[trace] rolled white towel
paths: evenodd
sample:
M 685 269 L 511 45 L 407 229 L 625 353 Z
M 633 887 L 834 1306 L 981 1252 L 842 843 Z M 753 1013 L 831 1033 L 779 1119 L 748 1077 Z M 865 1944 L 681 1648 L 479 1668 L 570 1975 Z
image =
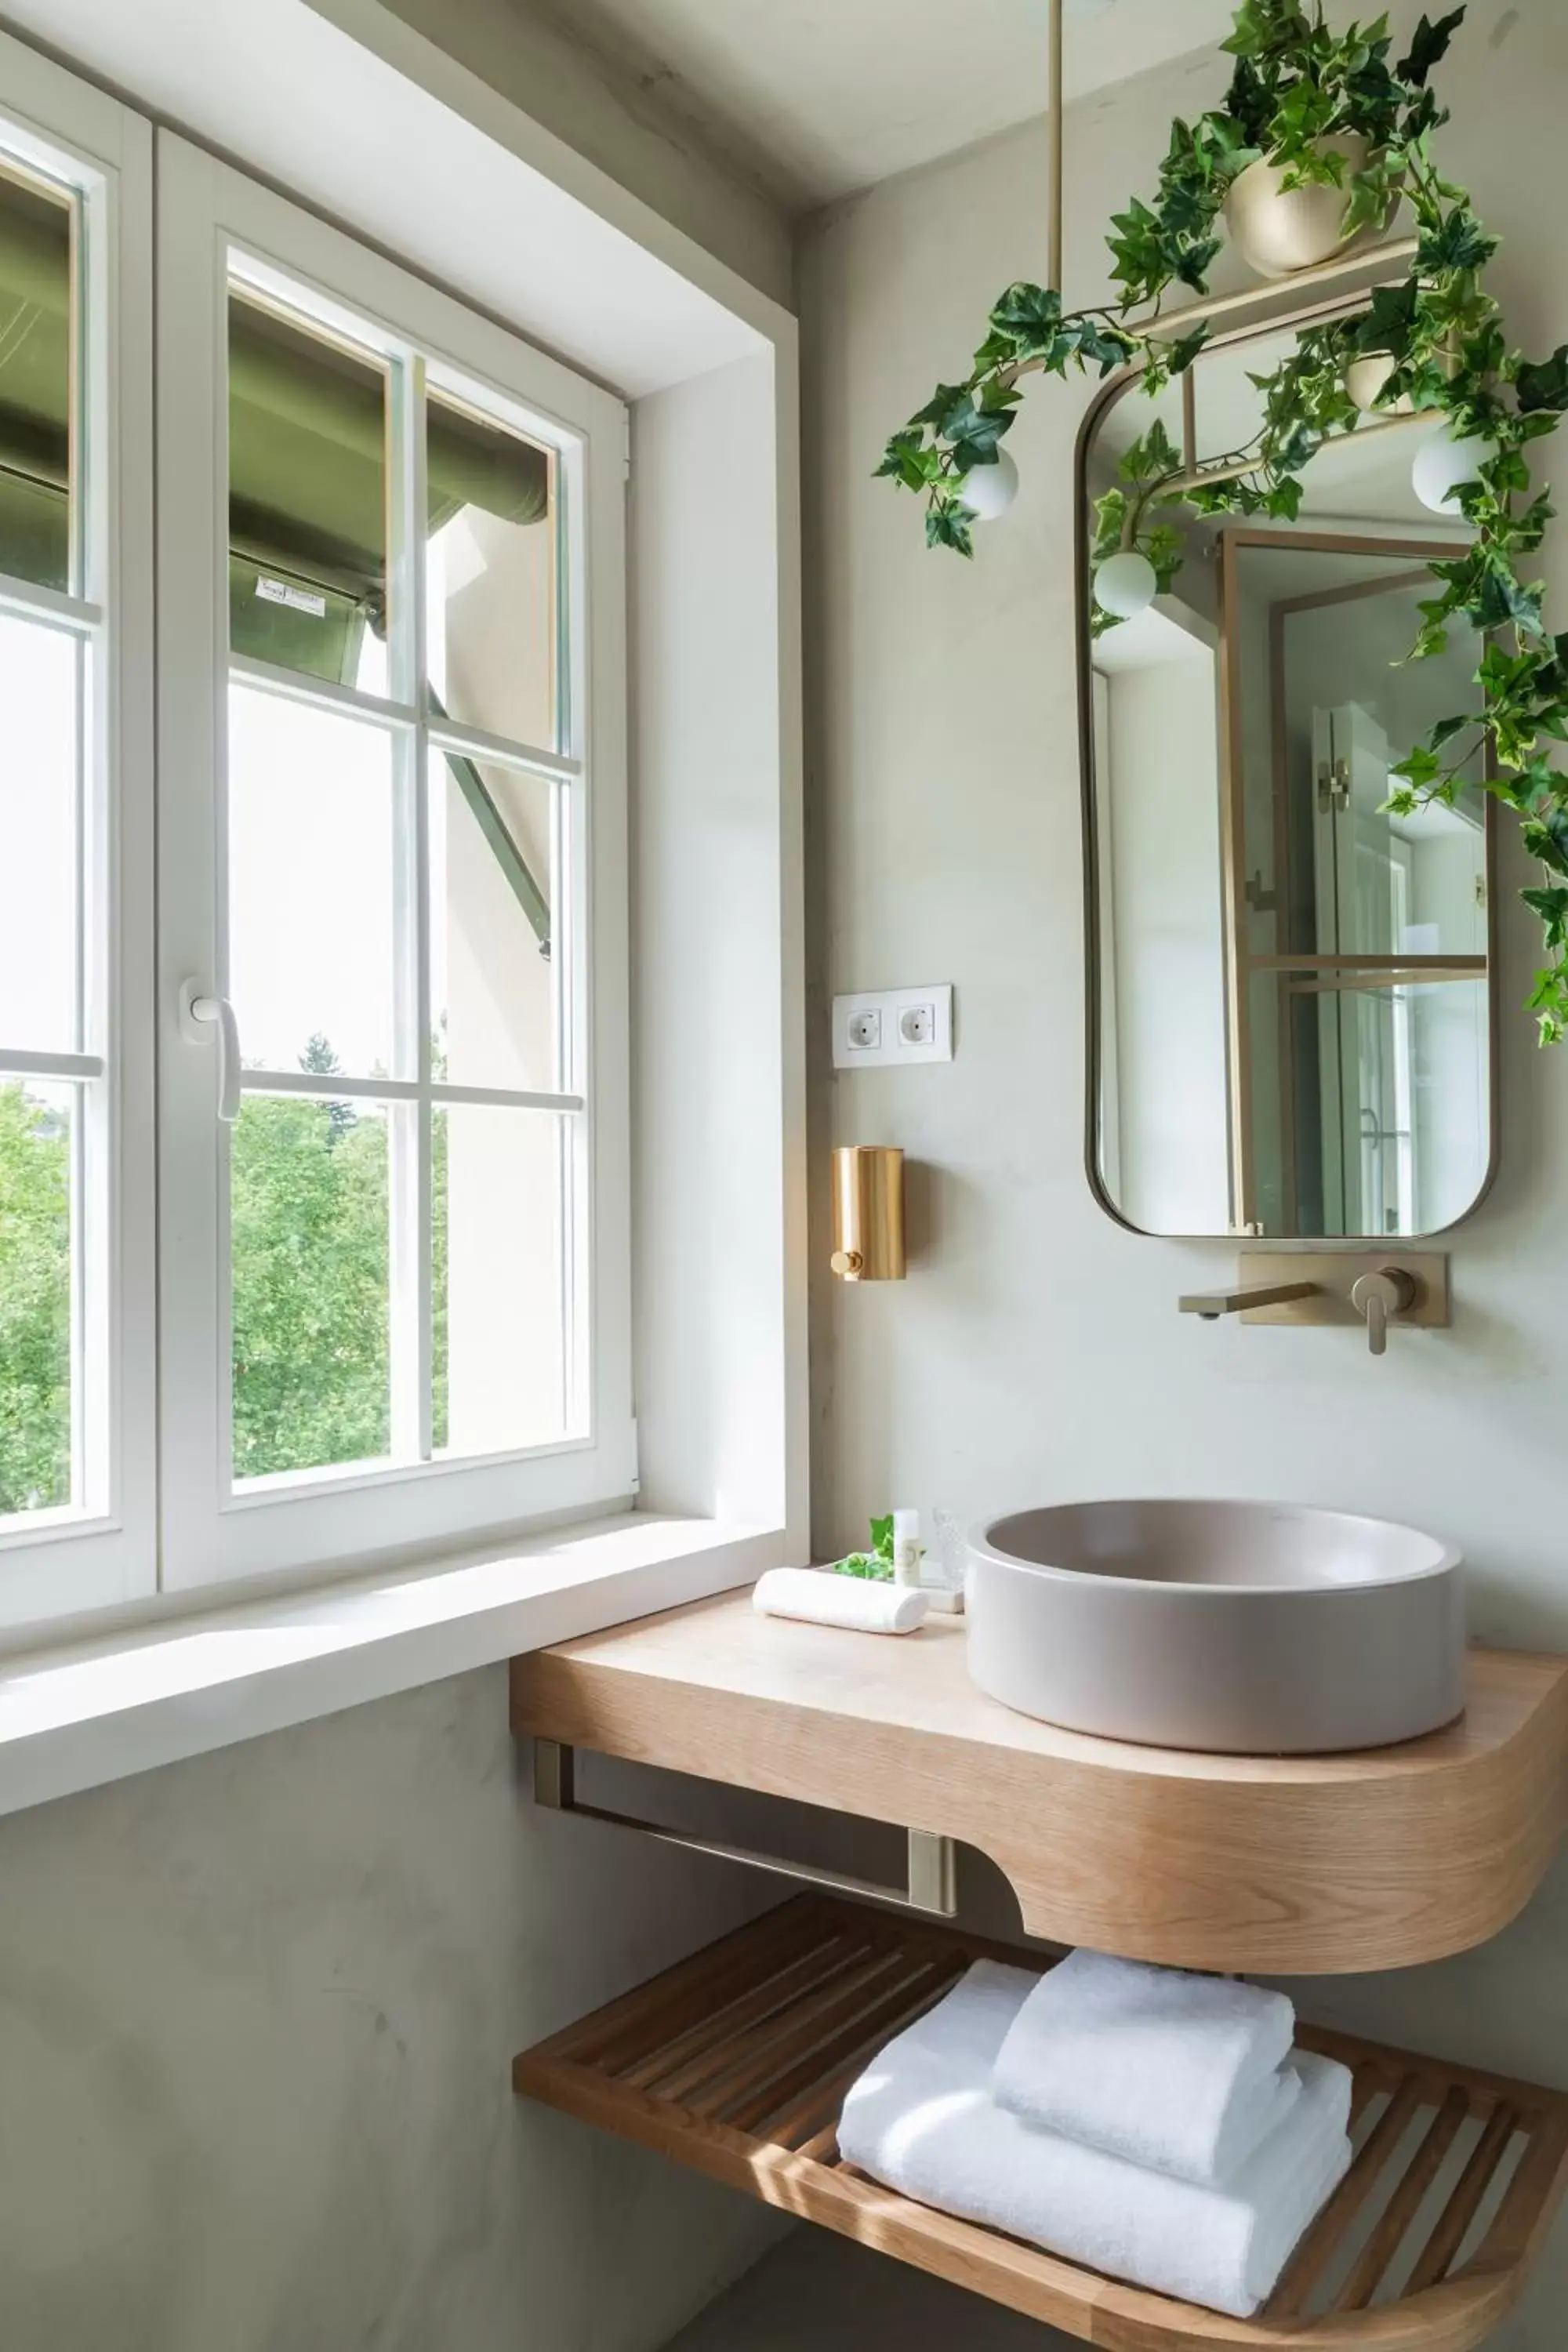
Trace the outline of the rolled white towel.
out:
M 887 2047 L 867 2069 L 846 2098 L 837 2138 L 843 2159 L 919 2202 L 1040 2245 L 1089 2268 L 1239 2317 L 1250 2317 L 1268 2298 L 1296 2243 L 1350 2165 L 1350 2071 L 1304 2052 L 1291 2059 L 1301 2086 L 1291 2112 L 1226 2188 L 1201 2188 L 1026 2125 L 991 2097 L 990 2075 L 1005 2034 L 1037 1980 L 1033 1974 L 982 1961 L 944 2001 Z
M 764 1573 L 753 1590 L 753 1607 L 759 1614 L 789 1617 L 850 1630 L 888 1634 L 903 1634 L 917 1629 L 927 1612 L 927 1596 L 918 1589 L 810 1570 L 781 1569 Z
M 1226 2182 L 1279 2124 L 1300 2093 L 1299 2076 L 1283 2067 L 1294 2035 L 1294 2007 L 1284 1995 L 1228 1980 L 1145 1965 L 1079 1949 L 1047 1973 L 1024 2004 L 1002 2047 L 992 2086 L 997 2102 L 1026 2122 L 1204 2186 Z

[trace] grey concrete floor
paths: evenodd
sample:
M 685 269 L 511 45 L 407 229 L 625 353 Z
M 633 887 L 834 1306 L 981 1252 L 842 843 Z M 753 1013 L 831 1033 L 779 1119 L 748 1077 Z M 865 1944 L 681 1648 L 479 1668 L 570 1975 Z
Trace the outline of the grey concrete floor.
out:
M 666 2352 L 1065 2352 L 1072 2339 L 818 2228 L 802 2225 L 668 2345 Z

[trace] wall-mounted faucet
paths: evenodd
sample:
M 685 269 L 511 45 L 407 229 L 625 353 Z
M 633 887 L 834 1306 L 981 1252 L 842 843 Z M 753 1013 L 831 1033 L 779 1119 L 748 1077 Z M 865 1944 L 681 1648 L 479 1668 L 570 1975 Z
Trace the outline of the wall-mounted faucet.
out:
M 1389 1318 L 1405 1314 L 1414 1306 L 1419 1286 L 1417 1278 L 1405 1268 L 1391 1266 L 1360 1276 L 1352 1286 L 1352 1303 L 1365 1318 L 1371 1353 L 1379 1357 L 1386 1352 Z
M 1182 1296 L 1179 1309 L 1210 1321 L 1236 1314 L 1245 1321 L 1309 1325 L 1364 1325 L 1373 1355 L 1385 1354 L 1390 1326 L 1446 1327 L 1449 1324 L 1448 1260 L 1440 1253 L 1405 1254 L 1395 1262 L 1385 1255 L 1325 1250 L 1313 1252 L 1249 1253 L 1241 1260 L 1238 1281 L 1232 1289 Z

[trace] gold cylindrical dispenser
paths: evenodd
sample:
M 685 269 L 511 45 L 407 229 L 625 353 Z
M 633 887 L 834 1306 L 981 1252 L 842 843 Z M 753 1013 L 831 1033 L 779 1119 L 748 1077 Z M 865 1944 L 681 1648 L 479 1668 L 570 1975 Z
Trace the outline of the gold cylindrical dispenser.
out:
M 903 1279 L 906 1274 L 904 1223 L 904 1154 L 900 1148 L 849 1145 L 834 1150 L 834 1249 L 831 1263 L 835 1274 L 847 1282 Z

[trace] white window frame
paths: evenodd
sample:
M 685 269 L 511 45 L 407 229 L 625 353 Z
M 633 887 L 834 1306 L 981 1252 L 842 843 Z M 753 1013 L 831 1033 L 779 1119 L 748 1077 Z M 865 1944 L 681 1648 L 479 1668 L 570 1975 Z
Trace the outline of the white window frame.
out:
M 159 132 L 159 982 L 161 1186 L 163 1586 L 174 1590 L 408 1554 L 626 1502 L 637 1487 L 631 1396 L 624 405 L 617 400 L 374 252 L 188 143 Z M 231 1488 L 227 1474 L 226 1155 L 213 1047 L 182 1033 L 181 987 L 222 996 L 226 983 L 220 789 L 229 667 L 226 444 L 226 290 L 233 255 L 434 356 L 441 369 L 531 416 L 560 453 L 568 510 L 582 518 L 571 582 L 575 611 L 570 805 L 577 854 L 568 856 L 581 983 L 570 992 L 578 1095 L 574 1257 L 585 1294 L 590 1366 L 579 1368 L 581 1433 L 557 1444 L 478 1462 L 440 1460 Z
M 7 37 L 0 37 L 0 146 L 82 191 L 80 420 L 87 455 L 77 486 L 81 580 L 67 597 L 12 581 L 0 582 L 0 599 L 11 613 L 67 630 L 83 645 L 81 862 L 83 978 L 78 1055 L 7 1056 L 0 1035 L 0 1075 L 66 1076 L 80 1081 L 73 1188 L 84 1280 L 73 1300 L 76 1443 L 85 1469 L 82 1507 L 15 1519 L 0 1536 L 0 1624 L 12 1625 L 133 1601 L 156 1591 L 156 1414 L 153 962 L 152 128 L 141 116 Z

